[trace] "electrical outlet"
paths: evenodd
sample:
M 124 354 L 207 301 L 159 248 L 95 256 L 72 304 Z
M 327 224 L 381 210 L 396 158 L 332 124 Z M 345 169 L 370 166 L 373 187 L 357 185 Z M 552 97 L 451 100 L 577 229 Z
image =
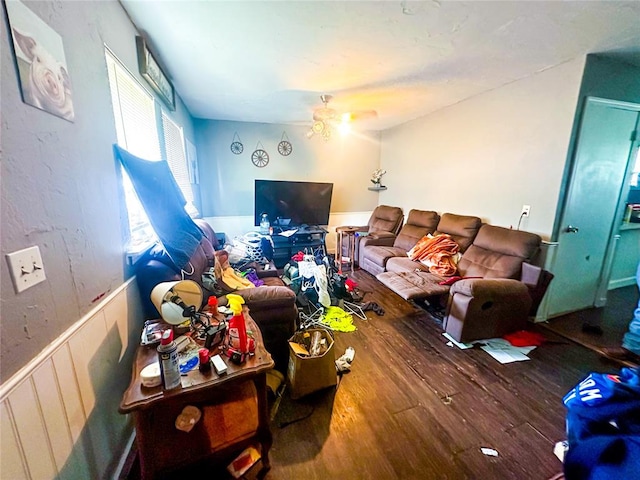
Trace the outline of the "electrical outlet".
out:
M 46 279 L 44 267 L 38 245 L 21 250 L 6 255 L 16 293 L 19 293 L 45 280 Z
M 523 217 L 529 217 L 530 213 L 530 205 L 524 205 L 522 206 L 521 215 Z

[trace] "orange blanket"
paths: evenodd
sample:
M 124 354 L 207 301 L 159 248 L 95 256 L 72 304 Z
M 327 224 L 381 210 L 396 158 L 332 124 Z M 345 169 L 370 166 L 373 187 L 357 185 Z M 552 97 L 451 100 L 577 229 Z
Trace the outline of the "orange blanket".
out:
M 455 274 L 457 270 L 457 260 L 459 249 L 458 245 L 448 234 L 442 234 L 437 236 L 427 235 L 420 239 L 417 243 L 408 253 L 409 258 L 419 261 L 430 268 L 428 272 L 444 276 L 450 276 Z

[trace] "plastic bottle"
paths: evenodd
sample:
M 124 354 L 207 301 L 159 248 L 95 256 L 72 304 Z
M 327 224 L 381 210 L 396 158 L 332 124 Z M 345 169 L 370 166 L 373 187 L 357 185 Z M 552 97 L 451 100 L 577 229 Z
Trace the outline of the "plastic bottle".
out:
M 227 354 L 231 359 L 237 363 L 243 363 L 246 353 L 248 353 L 247 346 L 247 336 L 245 319 L 242 310 L 242 306 L 245 302 L 241 296 L 234 294 L 228 294 L 227 299 L 233 315 L 229 322 L 228 330 L 229 332 L 229 347 Z
M 262 213 L 260 223 L 260 233 L 264 235 L 269 235 L 270 231 L 270 222 L 267 214 L 266 213 Z
M 199 370 L 204 373 L 211 371 L 210 354 L 209 350 L 205 348 L 202 348 L 198 350 L 199 356 Z
M 218 302 L 217 297 L 214 296 L 216 295 L 212 295 L 208 298 L 208 302 L 209 312 L 211 314 L 212 318 L 216 318 L 219 314 L 218 309 Z
M 179 364 L 176 344 L 173 340 L 173 329 L 168 329 L 162 332 L 161 342 L 157 349 L 159 359 L 160 371 L 162 385 L 165 390 L 169 390 L 181 386 Z

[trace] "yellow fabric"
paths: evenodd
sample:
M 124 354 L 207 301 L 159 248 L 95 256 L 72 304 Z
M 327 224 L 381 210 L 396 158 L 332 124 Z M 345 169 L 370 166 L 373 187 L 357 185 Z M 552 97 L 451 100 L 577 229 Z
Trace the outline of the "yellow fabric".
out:
M 351 314 L 336 306 L 329 306 L 320 321 L 325 325 L 335 331 L 350 332 L 357 330 L 356 326 L 353 323 L 353 318 Z
M 245 278 L 237 274 L 234 269 L 230 265 L 228 259 L 228 252 L 222 250 L 215 252 L 215 261 L 214 270 L 217 281 L 220 281 L 231 290 L 236 290 L 256 287 L 254 284 Z

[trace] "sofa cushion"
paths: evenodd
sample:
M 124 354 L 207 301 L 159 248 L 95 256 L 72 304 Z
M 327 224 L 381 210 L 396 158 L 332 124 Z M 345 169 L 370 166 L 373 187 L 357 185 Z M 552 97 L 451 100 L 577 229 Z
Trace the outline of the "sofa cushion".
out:
M 444 213 L 441 217 L 438 223 L 437 229 L 434 235 L 436 235 L 444 233 L 450 235 L 459 246 L 460 253 L 464 253 L 473 242 L 482 224 L 480 217 L 459 215 L 448 213 Z
M 445 278 L 430 273 L 421 271 L 422 272 L 402 272 L 398 273 L 390 272 L 382 272 L 375 277 L 382 283 L 406 300 L 416 300 L 439 295 L 448 294 L 450 286 L 438 284 Z
M 520 279 L 522 263 L 534 257 L 540 248 L 541 238 L 537 235 L 532 233 L 484 224 L 480 229 L 473 243 L 464 254 L 458 264 L 458 269 L 461 276 L 477 276 L 485 278 L 503 278 Z
M 440 218 L 436 212 L 432 211 L 414 210 L 410 210 L 407 221 L 400 231 L 394 243 L 394 247 L 398 247 L 405 252 L 409 251 L 420 239 L 429 233 L 433 233 L 436 229 Z
M 386 271 L 391 272 L 397 273 L 406 272 L 412 272 L 418 270 L 428 272 L 428 267 L 417 261 L 412 260 L 407 257 L 394 257 L 388 259 L 386 263 Z
M 367 246 L 366 258 L 370 263 L 374 264 L 383 268 L 386 266 L 387 261 L 391 258 L 399 256 L 402 257 L 406 257 L 406 251 L 401 248 L 392 246 Z
M 378 231 L 389 232 L 393 234 L 397 233 L 402 223 L 403 217 L 402 208 L 383 205 L 379 205 L 374 211 L 368 223 L 368 231 L 371 232 Z

